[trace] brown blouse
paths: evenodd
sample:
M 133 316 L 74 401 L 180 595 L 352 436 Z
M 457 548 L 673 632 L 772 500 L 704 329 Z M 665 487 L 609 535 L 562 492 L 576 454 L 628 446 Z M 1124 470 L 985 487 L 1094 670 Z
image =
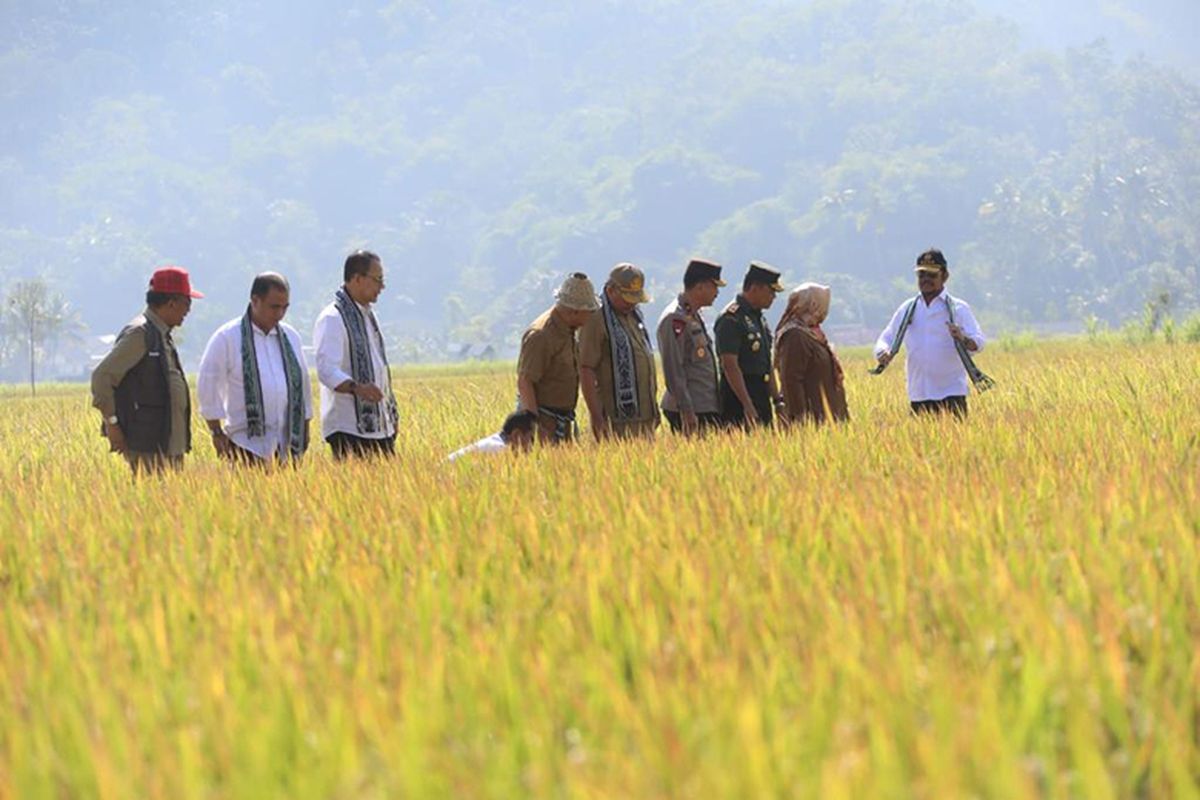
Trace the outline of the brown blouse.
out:
M 834 420 L 847 420 L 849 416 L 844 387 L 837 384 L 833 355 L 827 343 L 820 342 L 802 330 L 793 329 L 782 336 L 778 346 L 779 379 L 790 420 L 794 422 L 803 421 L 822 423 L 826 420 L 826 403 Z

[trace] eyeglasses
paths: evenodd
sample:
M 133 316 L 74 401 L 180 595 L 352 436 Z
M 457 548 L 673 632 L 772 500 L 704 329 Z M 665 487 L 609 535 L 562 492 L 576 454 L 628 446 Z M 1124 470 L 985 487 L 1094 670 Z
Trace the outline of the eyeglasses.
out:
M 377 283 L 381 289 L 385 287 L 385 282 L 383 277 L 374 275 L 367 273 L 365 277 L 369 278 Z

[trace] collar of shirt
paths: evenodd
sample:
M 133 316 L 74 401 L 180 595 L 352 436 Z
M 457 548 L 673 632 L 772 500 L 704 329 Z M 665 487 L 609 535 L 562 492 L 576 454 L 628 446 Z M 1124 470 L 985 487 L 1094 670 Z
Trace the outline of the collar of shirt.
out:
M 144 315 L 148 321 L 152 324 L 164 335 L 168 335 L 171 329 L 151 308 L 147 307 L 145 310 Z
M 934 298 L 924 305 L 927 307 L 933 307 L 935 303 L 939 301 L 939 300 L 948 299 L 945 289 L 943 289 Z M 924 299 L 924 295 L 922 295 L 922 300 Z
M 753 306 L 744 295 L 739 293 L 736 299 L 738 304 L 739 312 L 752 316 L 756 319 L 760 319 L 762 315 L 762 311 Z

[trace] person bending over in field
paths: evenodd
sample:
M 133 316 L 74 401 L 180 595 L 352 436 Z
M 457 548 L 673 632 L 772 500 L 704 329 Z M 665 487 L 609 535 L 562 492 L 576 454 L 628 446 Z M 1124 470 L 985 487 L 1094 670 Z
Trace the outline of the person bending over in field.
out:
M 979 392 L 991 388 L 993 381 L 976 368 L 971 354 L 981 351 L 985 344 L 985 338 L 967 303 L 949 295 L 944 289 L 949 277 L 947 262 L 941 250 L 931 249 L 919 255 L 915 269 L 920 294 L 899 307 L 875 344 L 874 353 L 879 365 L 871 373 L 880 375 L 891 362 L 906 340 L 908 344 L 907 369 L 907 389 L 913 413 L 950 412 L 961 419 L 967 415 L 967 381 L 969 376 Z
M 447 459 L 452 462 L 473 453 L 497 453 L 509 451 L 520 453 L 528 452 L 533 445 L 534 429 L 537 418 L 536 414 L 523 410 L 518 410 L 509 415 L 505 420 L 499 432 L 479 440 L 450 454 Z
M 827 415 L 836 421 L 849 419 L 844 383 L 843 369 L 821 326 L 828 313 L 831 300 L 831 287 L 805 282 L 791 292 L 788 304 L 775 335 L 775 366 L 784 399 L 787 421 L 792 423 L 809 422 L 820 424 L 826 421 Z
M 575 436 L 575 413 L 579 390 L 579 350 L 576 333 L 600 306 L 592 283 L 584 273 L 574 273 L 567 277 L 555 295 L 556 304 L 537 318 L 523 334 L 517 368 L 519 408 L 537 415 L 539 439 L 542 443 L 558 444 L 572 441 Z
M 312 409 L 311 386 L 299 333 L 282 321 L 289 307 L 290 289 L 287 280 L 276 272 L 264 272 L 253 279 L 247 312 L 219 328 L 210 339 L 200 363 L 197 391 L 201 415 L 207 422 L 217 455 L 238 463 L 263 466 L 276 460 L 296 464 L 307 450 Z
M 142 472 L 160 473 L 166 468 L 179 469 L 191 443 L 191 410 L 188 386 L 171 334 L 172 330 L 180 326 L 189 312 L 193 298 L 202 298 L 203 294 L 192 289 L 188 271 L 179 266 L 167 266 L 153 272 L 146 295 L 146 309 L 122 330 L 109 353 L 93 371 L 91 382 L 93 405 L 103 415 L 103 430 L 112 451 L 123 455 L 136 475 Z

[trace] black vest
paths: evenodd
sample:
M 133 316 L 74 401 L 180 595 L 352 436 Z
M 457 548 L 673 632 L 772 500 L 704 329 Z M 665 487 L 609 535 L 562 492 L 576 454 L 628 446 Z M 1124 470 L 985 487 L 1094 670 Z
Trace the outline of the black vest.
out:
M 143 316 L 134 319 L 122 332 L 120 336 L 144 334 L 147 353 L 125 376 L 117 387 L 115 393 L 116 415 L 129 449 L 136 452 L 166 454 L 172 434 L 168 358 L 173 358 L 175 367 L 182 373 L 182 368 L 175 349 L 167 347 L 163 336 L 157 327 Z M 186 451 L 190 450 L 191 441 L 190 418 L 190 394 L 185 390 Z

